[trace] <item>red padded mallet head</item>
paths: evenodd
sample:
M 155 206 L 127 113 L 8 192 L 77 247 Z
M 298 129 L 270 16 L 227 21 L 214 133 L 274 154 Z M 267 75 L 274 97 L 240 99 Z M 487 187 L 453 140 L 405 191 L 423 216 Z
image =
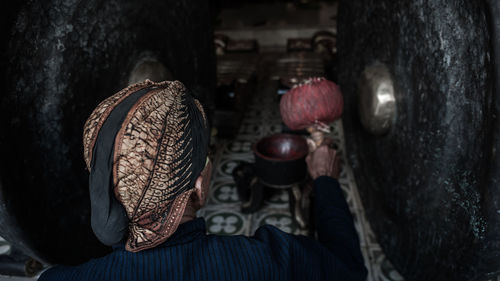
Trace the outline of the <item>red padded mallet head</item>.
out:
M 314 77 L 306 80 L 302 83 L 295 86 L 282 97 L 280 104 L 280 110 L 283 121 L 292 130 L 308 129 L 315 139 L 316 145 L 320 145 L 323 139 L 322 134 L 318 135 L 319 128 L 340 118 L 343 111 L 343 99 L 339 87 L 334 83 L 322 77 Z

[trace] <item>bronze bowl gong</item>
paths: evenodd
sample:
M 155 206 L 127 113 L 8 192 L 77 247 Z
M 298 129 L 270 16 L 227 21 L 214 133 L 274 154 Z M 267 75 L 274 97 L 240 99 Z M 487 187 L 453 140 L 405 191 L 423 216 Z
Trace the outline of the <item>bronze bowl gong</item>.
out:
M 257 177 L 261 183 L 267 186 L 277 188 L 288 188 L 294 184 L 301 183 L 306 179 L 307 171 L 305 160 L 308 153 L 308 148 L 306 140 L 302 137 L 298 135 L 286 134 L 276 134 L 265 137 L 254 143 L 252 147 L 255 158 L 255 167 Z

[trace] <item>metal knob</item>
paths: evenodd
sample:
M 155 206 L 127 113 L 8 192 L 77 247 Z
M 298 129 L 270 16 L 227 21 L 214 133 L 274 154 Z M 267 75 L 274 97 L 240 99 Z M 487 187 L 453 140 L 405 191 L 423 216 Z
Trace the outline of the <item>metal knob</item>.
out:
M 391 76 L 387 67 L 381 63 L 377 62 L 365 68 L 359 81 L 358 90 L 359 106 L 358 108 L 360 120 L 365 129 L 372 134 L 377 135 L 382 135 L 388 132 L 395 120 L 396 112 L 396 102 L 394 88 Z
M 155 82 L 159 82 L 167 80 L 171 81 L 175 80 L 171 72 L 164 64 L 160 62 L 155 58 L 147 56 L 138 60 L 133 69 L 129 75 L 129 85 L 135 83 L 145 81 L 143 80 L 148 79 Z

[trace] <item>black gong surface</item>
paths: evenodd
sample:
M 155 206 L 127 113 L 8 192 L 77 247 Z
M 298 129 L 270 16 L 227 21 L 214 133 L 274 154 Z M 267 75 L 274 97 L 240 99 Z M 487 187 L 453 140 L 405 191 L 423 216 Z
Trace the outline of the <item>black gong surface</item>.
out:
M 499 95 L 495 80 L 499 63 L 494 48 L 499 36 L 499 4 L 492 1 L 434 0 L 397 1 L 387 0 L 378 1 L 364 0 L 360 1 L 341 1 L 339 8 L 338 29 L 338 78 L 345 100 L 345 113 L 343 118 L 348 154 L 370 223 L 385 253 L 398 270 L 409 280 L 482 280 L 496 277 L 500 272 L 500 224 L 498 208 L 500 203 L 498 160 L 499 141 L 498 104 Z M 395 87 L 397 111 L 392 128 L 383 136 L 370 135 L 359 122 L 357 92 L 359 79 L 364 68 L 376 62 L 384 63 L 391 73 Z
M 156 58 L 170 70 L 174 78 L 182 82 L 202 98 L 215 89 L 215 64 L 209 7 L 207 2 L 190 0 L 144 1 L 116 1 L 112 0 L 70 1 L 16 1 L 10 5 L 2 3 L 2 66 L 1 70 L 2 92 L 0 99 L 0 152 L 2 159 L 0 166 L 0 235 L 25 252 L 46 262 L 68 264 L 80 263 L 108 251 L 95 238 L 90 227 L 89 214 L 88 175 L 83 161 L 82 134 L 84 122 L 98 103 L 127 85 L 128 76 L 138 59 L 146 53 Z

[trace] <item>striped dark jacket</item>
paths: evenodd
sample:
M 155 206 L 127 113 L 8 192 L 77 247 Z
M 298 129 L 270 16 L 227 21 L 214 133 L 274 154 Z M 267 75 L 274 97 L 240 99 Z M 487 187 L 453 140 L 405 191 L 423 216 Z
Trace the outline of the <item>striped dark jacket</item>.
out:
M 272 226 L 267 225 L 259 228 L 253 237 L 207 235 L 203 217 L 180 225 L 176 233 L 163 244 L 155 248 L 135 253 L 125 251 L 124 246 L 116 246 L 111 254 L 88 262 L 79 266 L 56 266 L 43 273 L 39 280 L 76 280 L 80 281 L 89 280 L 197 280 L 295 280 L 307 281 L 318 280 L 365 280 L 367 275 L 360 249 L 359 242 L 347 204 L 337 181 L 328 177 L 321 177 L 314 181 L 315 199 L 315 218 L 317 223 L 318 241 L 307 237 L 287 234 Z

